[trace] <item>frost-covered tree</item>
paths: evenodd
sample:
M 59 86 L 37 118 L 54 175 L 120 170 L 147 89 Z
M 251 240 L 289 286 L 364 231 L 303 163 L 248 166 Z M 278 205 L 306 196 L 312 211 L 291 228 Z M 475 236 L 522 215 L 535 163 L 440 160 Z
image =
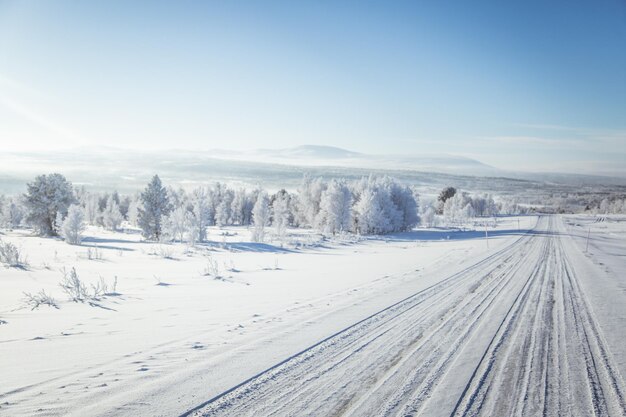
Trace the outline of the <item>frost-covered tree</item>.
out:
M 192 225 L 191 214 L 185 206 L 180 206 L 170 212 L 166 218 L 164 223 L 165 227 L 165 234 L 173 240 L 183 242 L 186 236 L 190 230 Z
M 138 226 L 139 210 L 141 203 L 137 197 L 134 198 L 130 201 L 127 214 L 127 218 L 130 224 L 134 226 Z
M 219 202 L 216 207 L 215 214 L 215 224 L 221 227 L 231 224 L 232 210 L 231 206 L 234 198 L 234 193 L 230 190 L 224 187 L 220 191 L 219 198 Z
M 472 206 L 475 216 L 482 217 L 494 216 L 498 213 L 497 206 L 492 196 L 488 194 L 478 195 L 472 196 L 470 202 Z
M 382 194 L 374 187 L 368 186 L 362 191 L 358 200 L 354 207 L 355 220 L 354 224 L 355 232 L 363 235 L 370 234 L 376 234 L 387 233 L 391 228 L 390 222 L 383 209 L 384 203 Z
M 444 206 L 447 200 L 451 198 L 455 195 L 457 190 L 453 187 L 445 187 L 440 193 L 437 199 L 438 200 L 437 213 L 438 214 L 443 214 L 444 208 Z
M 212 221 L 211 217 L 212 215 L 212 211 L 208 195 L 208 193 L 205 188 L 196 188 L 191 195 L 191 215 L 189 219 L 190 223 L 190 243 L 201 242 L 205 241 L 207 236 L 206 230 Z
M 71 205 L 68 210 L 67 215 L 63 221 L 61 227 L 61 235 L 68 244 L 79 245 L 82 239 L 82 234 L 85 229 L 85 217 L 83 208 L 77 205 Z
M 254 201 L 255 196 L 247 192 L 244 188 L 239 188 L 234 193 L 234 198 L 232 204 L 232 223 L 240 225 L 249 225 L 251 222 L 252 214 L 252 210 L 254 205 Z
M 610 211 L 610 204 L 608 199 L 606 198 L 604 198 L 600 203 L 598 212 L 601 214 L 608 214 Z
M 85 217 L 86 222 L 92 225 L 96 225 L 100 223 L 98 218 L 102 216 L 99 209 L 99 200 L 98 196 L 91 194 L 87 194 L 83 196 L 83 202 Z
M 474 210 L 470 202 L 469 204 L 469 201 L 461 211 L 460 216 L 460 222 L 463 223 L 467 222 L 470 219 L 474 218 L 475 216 Z
M 420 220 L 418 214 L 419 208 L 418 201 L 416 197 L 417 193 L 409 187 L 401 184 L 387 177 L 384 184 L 388 188 L 392 204 L 399 211 L 400 216 L 394 227 L 394 231 L 404 231 L 409 230 L 418 225 Z
M 128 220 L 128 211 L 132 200 L 129 195 L 128 197 L 127 195 L 122 198 L 121 199 L 119 203 L 119 210 L 122 215 L 124 219 Z
M 290 214 L 289 205 L 289 194 L 285 190 L 281 190 L 273 197 L 272 210 L 272 223 L 276 230 L 276 233 L 281 241 L 285 239 L 286 230 L 289 223 Z
M 163 186 L 159 177 L 155 175 L 140 196 L 141 206 L 138 210 L 138 223 L 142 230 L 142 233 L 145 238 L 159 240 L 162 235 L 162 221 L 164 217 L 168 215 L 172 208 L 169 199 L 167 191 Z
M 119 206 L 114 197 L 112 195 L 108 200 L 108 201 L 102 216 L 103 225 L 109 230 L 118 230 L 123 220 L 123 217 L 120 211 Z
M 422 213 L 421 220 L 423 225 L 427 227 L 434 227 L 436 223 L 436 211 L 433 207 L 429 205 L 425 209 Z
M 252 217 L 254 228 L 252 234 L 252 240 L 256 242 L 263 242 L 265 235 L 265 228 L 268 224 L 270 219 L 269 199 L 265 191 L 261 191 L 258 196 L 252 212 Z
M 41 175 L 35 178 L 35 180 L 27 185 L 27 191 L 24 197 L 24 202 L 27 210 L 26 221 L 31 225 L 42 235 L 57 235 L 59 231 L 56 222 L 58 212 L 64 218 L 70 205 L 75 201 L 73 193 L 72 185 L 63 175 L 56 173 L 46 175 Z
M 316 220 L 316 228 L 322 232 L 336 234 L 336 233 L 350 230 L 352 219 L 352 196 L 349 188 L 344 181 L 331 180 L 327 189 L 322 192 L 320 203 L 320 208 Z
M 465 206 L 470 205 L 471 208 L 471 199 L 467 193 L 457 192 L 455 195 L 447 200 L 444 205 L 444 219 L 449 226 L 462 226 L 467 219 L 468 213 Z
M 322 192 L 326 189 L 326 185 L 321 178 L 312 179 L 309 175 L 305 175 L 301 184 L 298 188 L 298 196 L 295 217 L 296 215 L 296 221 L 299 225 L 314 226 L 320 206 Z
M 414 190 L 388 177 L 378 178 L 371 176 L 356 183 L 353 191 L 355 196 L 353 231 L 362 234 L 382 234 L 410 230 L 419 223 L 418 206 Z
M 22 202 L 20 198 L 4 198 L 0 200 L 0 227 L 11 228 L 15 228 L 20 226 L 24 217 L 25 213 L 25 209 Z

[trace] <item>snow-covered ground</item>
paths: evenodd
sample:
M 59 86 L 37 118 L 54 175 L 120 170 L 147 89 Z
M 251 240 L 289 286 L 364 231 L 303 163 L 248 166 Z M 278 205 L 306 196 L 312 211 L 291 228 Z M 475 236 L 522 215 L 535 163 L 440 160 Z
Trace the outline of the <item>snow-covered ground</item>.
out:
M 16 243 L 28 256 L 28 269 L 0 269 L 0 340 L 0 415 L 179 415 L 189 412 L 201 415 L 509 415 L 624 415 L 625 335 L 624 251 L 626 247 L 624 218 L 593 224 L 589 254 L 583 255 L 589 217 L 530 217 L 516 218 L 502 218 L 486 242 L 483 231 L 422 230 L 374 239 L 343 238 L 324 240 L 312 233 L 291 230 L 289 245 L 249 243 L 249 231 L 239 228 L 211 229 L 210 243 L 190 249 L 181 244 L 161 245 L 141 241 L 138 235 L 89 229 L 82 247 L 32 236 L 23 231 L 7 232 L 1 239 Z M 116 293 L 87 304 L 68 301 L 58 284 L 62 277 L 60 268 L 72 269 L 88 283 L 117 281 Z M 44 306 L 31 310 L 23 306 L 23 293 L 43 290 L 57 298 L 60 309 Z M 604 234 L 593 232 L 605 225 Z
M 586 279 L 581 280 L 585 293 L 592 303 L 597 316 L 602 326 L 607 342 L 611 345 L 613 354 L 622 374 L 626 379 L 626 310 L 626 215 L 572 215 L 564 217 L 567 228 L 567 233 L 572 236 L 571 243 L 576 246 L 578 256 L 589 261 L 578 260 L 577 266 Z

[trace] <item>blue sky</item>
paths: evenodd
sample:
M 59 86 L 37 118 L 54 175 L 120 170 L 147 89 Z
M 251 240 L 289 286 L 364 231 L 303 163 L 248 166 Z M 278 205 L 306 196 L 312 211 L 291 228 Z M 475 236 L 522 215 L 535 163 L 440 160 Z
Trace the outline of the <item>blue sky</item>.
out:
M 332 145 L 370 153 L 447 153 L 469 156 L 501 168 L 594 173 L 626 173 L 626 17 L 626 4 L 623 0 L 492 2 L 367 2 L 250 2 L 0 1 L 0 142 L 4 150 L 31 150 L 96 145 L 133 148 L 242 149 L 294 146 L 304 144 Z

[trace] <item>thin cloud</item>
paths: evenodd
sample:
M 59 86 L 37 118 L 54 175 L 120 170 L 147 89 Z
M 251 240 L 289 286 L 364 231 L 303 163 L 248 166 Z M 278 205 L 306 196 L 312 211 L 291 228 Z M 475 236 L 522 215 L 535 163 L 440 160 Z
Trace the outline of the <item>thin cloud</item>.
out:
M 84 143 L 84 136 L 74 130 L 59 122 L 58 117 L 51 117 L 47 112 L 38 110 L 38 107 L 52 106 L 50 98 L 39 91 L 4 75 L 0 73 L 0 106 L 14 114 L 19 116 L 34 126 L 44 129 L 63 141 L 63 145 L 70 146 L 76 146 Z M 15 144 L 22 147 L 27 143 Z M 38 138 L 35 142 L 41 141 Z M 8 133 L 4 131 L 4 136 Z M 40 103 L 36 106 L 34 103 Z

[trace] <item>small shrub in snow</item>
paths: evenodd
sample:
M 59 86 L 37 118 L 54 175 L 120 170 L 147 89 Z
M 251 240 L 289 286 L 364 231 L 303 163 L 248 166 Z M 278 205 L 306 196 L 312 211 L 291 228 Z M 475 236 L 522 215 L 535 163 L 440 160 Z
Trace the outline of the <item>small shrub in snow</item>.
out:
M 91 247 L 87 249 L 86 256 L 87 260 L 103 260 L 103 256 L 101 250 L 96 246 L 92 248 Z
M 120 294 L 117 291 L 117 289 L 118 277 L 116 276 L 115 275 L 113 284 L 110 288 L 110 289 L 107 287 L 105 287 L 105 295 L 108 296 L 115 296 Z
M 235 266 L 234 262 L 231 260 L 230 259 L 229 263 L 224 262 L 224 269 L 230 272 L 231 272 L 235 273 L 240 272 Z
M 117 276 L 115 277 L 112 287 L 101 276 L 98 282 L 90 285 L 91 291 L 88 290 L 86 284 L 80 279 L 74 267 L 69 272 L 62 268 L 63 278 L 59 285 L 72 301 L 76 302 L 97 301 L 106 296 L 112 296 L 119 295 L 117 292 Z
M 15 245 L 9 242 L 4 242 L 0 239 L 0 262 L 8 268 L 12 267 L 17 268 L 25 268 L 28 264 L 26 258 L 20 249 Z
M 158 245 L 152 247 L 148 255 L 152 255 L 160 257 L 164 259 L 167 259 L 174 260 L 175 258 L 173 254 L 173 250 L 169 247 L 165 245 Z
M 63 267 L 62 271 L 63 275 L 63 279 L 59 284 L 63 290 L 69 297 L 71 301 L 78 302 L 84 302 L 90 298 L 88 292 L 86 285 L 80 280 L 75 268 L 72 268 L 68 273 Z
M 42 305 L 45 305 L 59 309 L 55 299 L 50 295 L 44 292 L 46 290 L 42 290 L 35 294 L 24 292 L 24 304 L 29 307 L 33 310 L 37 308 Z
M 219 272 L 219 266 L 217 261 L 215 260 L 210 256 L 208 256 L 208 258 L 207 263 L 203 272 L 204 277 L 205 276 L 211 276 L 215 278 L 220 278 L 221 276 Z
M 166 282 L 163 282 L 160 278 L 155 275 L 153 275 L 153 276 L 157 283 L 155 284 L 158 286 L 169 287 L 167 286 L 173 285 Z
M 109 285 L 101 275 L 98 282 L 95 285 L 91 284 L 92 293 L 89 295 L 91 300 L 99 300 L 103 297 L 120 295 L 117 292 L 117 281 L 118 279 L 116 275 L 113 283 L 110 287 Z
M 271 270 L 280 270 L 281 268 L 279 266 L 278 259 L 275 259 L 273 267 L 266 267 L 262 269 L 267 271 Z

